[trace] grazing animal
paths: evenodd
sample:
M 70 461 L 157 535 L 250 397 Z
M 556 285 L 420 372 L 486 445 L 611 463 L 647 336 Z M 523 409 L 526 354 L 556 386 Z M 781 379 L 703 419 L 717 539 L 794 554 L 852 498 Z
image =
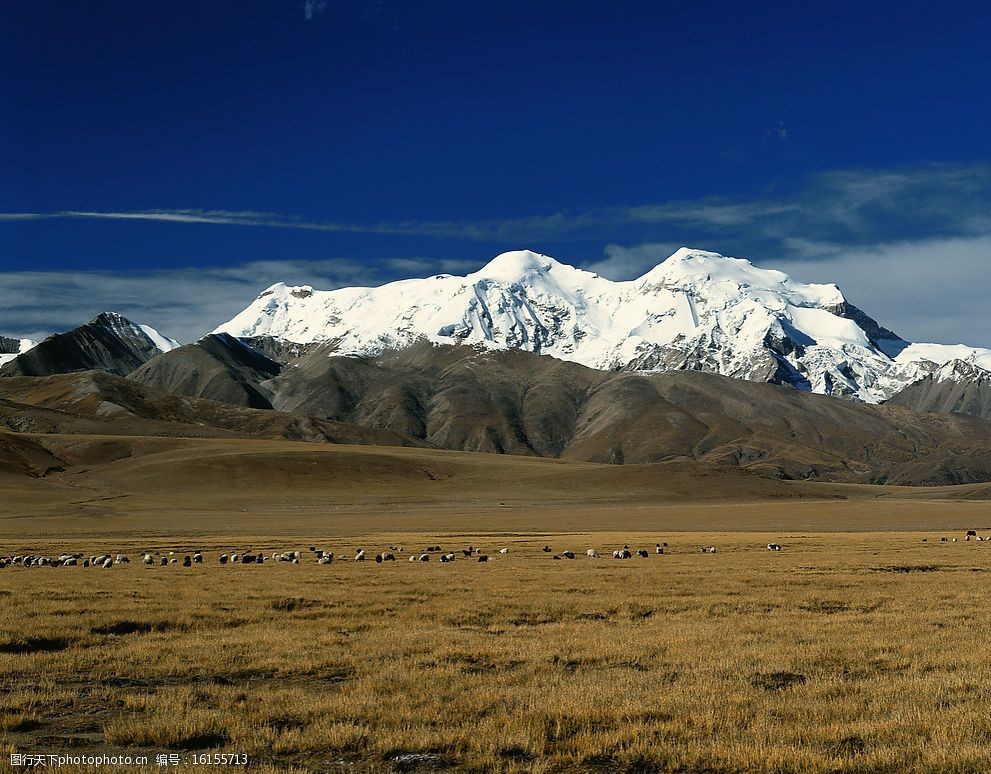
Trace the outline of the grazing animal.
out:
M 417 561 L 417 557 L 414 555 L 410 555 L 408 561 L 411 562 L 415 562 Z
M 542 551 L 546 553 L 551 553 L 553 549 L 549 546 L 545 545 L 542 549 Z
M 567 550 L 562 553 L 562 557 L 569 559 L 575 559 L 575 555 L 572 551 L 568 550 Z
M 115 564 L 120 564 L 129 563 L 130 561 L 128 556 L 123 554 L 118 554 L 115 559 Z
M 219 563 L 222 565 L 226 564 L 229 560 L 228 554 L 224 553 L 220 555 L 219 559 Z
M 614 550 L 612 555 L 614 559 L 620 559 L 621 557 L 621 552 L 618 550 Z
M 633 556 L 627 545 L 620 553 L 620 559 L 629 559 Z
M 160 566 L 167 566 L 168 562 L 168 558 L 166 556 L 162 556 L 160 560 Z
M 381 553 L 380 553 L 375 556 L 375 562 L 381 564 L 383 561 L 383 557 Z
M 462 550 L 462 552 L 465 557 L 469 557 L 473 555 L 475 551 L 475 549 L 471 546 L 468 547 Z
M 319 564 L 326 565 L 332 563 L 332 558 L 330 554 L 325 554 L 317 560 Z
M 365 561 L 365 553 L 363 549 L 359 549 L 355 555 L 354 561 Z
M 551 558 L 554 560 L 561 560 L 561 556 L 557 555 L 555 555 Z
M 717 551 L 716 547 L 712 546 L 708 548 L 708 553 L 713 554 L 715 554 Z
M 454 554 L 442 554 L 439 560 L 443 563 L 447 563 L 454 560 Z
M 484 554 L 479 554 L 478 557 L 478 562 L 488 562 L 488 556 Z
M 192 563 L 191 557 L 187 555 L 183 558 L 184 559 L 182 563 L 184 567 L 191 567 Z
M 655 553 L 659 555 L 663 553 L 663 549 L 659 543 L 655 545 Z
M 143 557 L 142 562 L 145 565 L 153 565 L 154 560 L 151 554 L 146 553 Z
M 203 561 L 202 554 L 198 551 L 193 554 L 192 562 L 201 564 Z M 261 558 L 259 554 L 259 561 Z
M 599 558 L 599 555 L 596 550 L 590 548 L 586 552 L 586 556 L 589 558 Z
M 230 561 L 233 563 L 236 563 L 240 561 L 240 556 L 236 553 L 232 553 L 230 557 Z
M 645 549 L 638 549 L 636 552 L 638 556 L 642 557 L 643 558 L 648 558 L 649 554 Z
M 770 543 L 766 546 L 768 551 L 781 551 L 782 549 L 781 545 L 776 543 Z
M 382 557 L 383 561 L 396 561 L 395 554 L 390 551 L 386 551 L 388 552 L 383 552 Z
M 419 558 L 420 563 L 421 562 L 427 562 L 431 559 L 430 558 L 429 554 L 425 553 L 423 553 Z
M 102 565 L 104 569 L 109 568 L 113 566 L 113 562 L 112 558 L 108 557 L 107 556 Z
M 941 537 L 941 542 L 947 542 L 947 538 L 945 537 Z
M 504 555 L 509 553 L 509 549 L 507 548 L 503 548 L 499 550 L 499 553 Z

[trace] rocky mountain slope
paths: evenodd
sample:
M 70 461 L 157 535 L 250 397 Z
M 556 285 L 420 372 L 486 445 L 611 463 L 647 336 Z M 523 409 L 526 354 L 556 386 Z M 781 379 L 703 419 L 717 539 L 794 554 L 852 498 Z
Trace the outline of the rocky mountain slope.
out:
M 96 369 L 123 376 L 129 373 L 157 355 L 180 346 L 175 341 L 163 336 L 149 326 L 136 324 L 116 313 L 108 312 L 100 315 L 88 323 L 65 333 L 53 335 L 7 362 L 0 369 L 0 376 L 40 376 Z
M 347 288 L 325 291 L 275 284 L 216 332 L 268 342 L 270 357 L 275 351 L 270 342 L 280 342 L 284 351 L 320 343 L 345 355 L 372 355 L 409 346 L 420 340 L 441 344 L 477 344 L 493 349 L 515 349 L 552 356 L 602 370 L 653 371 L 690 370 L 792 386 L 802 390 L 878 403 L 953 358 L 972 357 L 978 365 L 991 367 L 991 350 L 907 342 L 849 303 L 835 285 L 804 285 L 777 271 L 761 269 L 744 260 L 683 248 L 635 281 L 615 282 L 527 250 L 502 254 L 476 272 L 463 277 L 444 275 L 401 281 L 374 288 Z
M 401 436 L 387 429 L 362 427 L 357 425 L 275 411 L 244 408 L 221 402 L 170 394 L 146 387 L 105 372 L 88 371 L 44 377 L 14 377 L 0 380 L 0 429 L 23 433 L 185 437 L 258 438 L 330 443 L 412 446 L 428 445 L 416 439 Z
M 953 360 L 922 379 L 908 386 L 889 400 L 888 404 L 907 407 L 919 411 L 962 414 L 991 419 L 991 372 L 970 362 L 959 360 Z
M 272 409 L 271 393 L 261 385 L 281 372 L 281 366 L 246 344 L 226 334 L 210 334 L 194 344 L 179 347 L 169 352 L 167 357 L 156 357 L 131 373 L 128 377 L 133 381 L 171 393 L 211 399 L 251 408 Z
M 694 372 L 643 373 L 599 370 L 519 350 L 494 350 L 479 346 L 440 346 L 424 342 L 369 357 L 342 356 L 316 348 L 289 363 L 278 375 L 248 385 L 269 396 L 272 407 L 286 414 L 388 431 L 415 442 L 453 450 L 504 453 L 626 464 L 686 460 L 740 467 L 787 479 L 935 484 L 991 480 L 991 423 L 968 417 L 940 417 L 891 406 L 875 406 L 806 393 L 788 388 Z M 129 378 L 133 380 L 180 372 L 186 356 L 177 350 L 163 355 Z M 211 394 L 204 386 L 190 382 L 202 398 Z M 213 378 L 205 386 L 224 383 Z

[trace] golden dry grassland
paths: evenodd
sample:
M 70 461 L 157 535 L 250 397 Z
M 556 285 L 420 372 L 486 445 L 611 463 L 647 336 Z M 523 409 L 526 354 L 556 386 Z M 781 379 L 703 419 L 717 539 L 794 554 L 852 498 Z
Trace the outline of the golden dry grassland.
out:
M 20 541 L 15 550 L 127 550 L 133 563 L 108 569 L 10 567 L 0 571 L 0 769 L 11 752 L 104 752 L 235 751 L 250 755 L 254 771 L 391 771 L 444 769 L 479 772 L 677 771 L 682 772 L 971 772 L 991 770 L 991 640 L 988 636 L 991 543 L 940 543 L 940 533 L 625 533 L 540 535 L 385 534 L 321 542 L 318 547 L 352 555 L 360 544 L 371 555 L 392 543 L 417 550 L 436 542 L 453 551 L 473 542 L 493 556 L 486 565 L 461 556 L 453 564 L 348 562 L 317 566 L 305 551 L 317 538 L 120 538 L 67 544 L 49 537 Z M 218 565 L 216 555 L 233 547 L 304 551 L 303 564 Z M 143 567 L 137 561 L 142 550 L 204 549 L 204 566 Z M 669 542 L 666 554 L 617 562 L 604 553 L 624 544 L 652 548 L 656 541 Z M 545 543 L 580 553 L 577 559 L 556 561 L 540 550 Z M 589 546 L 604 552 L 597 561 L 582 555 Z M 785 545 L 779 554 L 765 550 L 772 539 Z M 716 545 L 717 554 L 698 554 L 699 545 Z

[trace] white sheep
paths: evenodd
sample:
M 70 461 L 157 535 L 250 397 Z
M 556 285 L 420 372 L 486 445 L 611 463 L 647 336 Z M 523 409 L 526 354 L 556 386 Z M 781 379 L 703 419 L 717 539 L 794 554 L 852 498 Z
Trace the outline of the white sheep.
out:
M 499 550 L 499 553 L 505 555 L 509 553 L 509 549 L 507 548 L 503 548 Z
M 590 548 L 586 552 L 586 556 L 589 558 L 595 559 L 599 558 L 599 555 L 595 549 Z

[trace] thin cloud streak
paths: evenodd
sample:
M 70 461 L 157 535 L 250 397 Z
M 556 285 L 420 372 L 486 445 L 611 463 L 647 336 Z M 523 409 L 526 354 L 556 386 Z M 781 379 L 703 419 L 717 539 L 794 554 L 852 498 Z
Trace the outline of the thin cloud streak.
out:
M 503 219 L 455 220 L 416 220 L 370 223 L 350 223 L 269 212 L 195 209 L 122 211 L 67 210 L 47 213 L 0 213 L 0 222 L 76 219 L 136 221 L 292 229 L 322 232 L 422 237 L 523 245 L 555 241 L 613 241 L 619 238 L 669 241 L 672 235 L 657 229 L 691 231 L 691 237 L 761 238 L 784 248 L 783 239 L 805 239 L 856 244 L 870 244 L 900 236 L 904 238 L 982 234 L 991 230 L 991 164 L 957 165 L 933 164 L 904 170 L 840 170 L 820 174 L 794 195 L 742 201 L 720 197 L 649 204 L 601 207 L 579 212 L 562 212 Z

